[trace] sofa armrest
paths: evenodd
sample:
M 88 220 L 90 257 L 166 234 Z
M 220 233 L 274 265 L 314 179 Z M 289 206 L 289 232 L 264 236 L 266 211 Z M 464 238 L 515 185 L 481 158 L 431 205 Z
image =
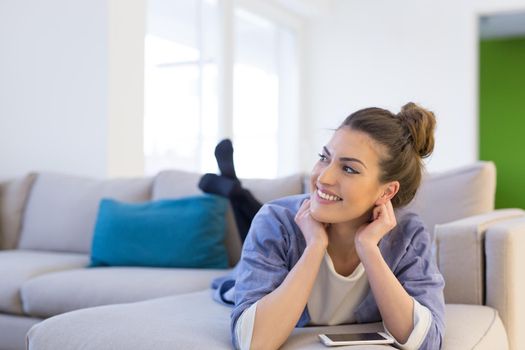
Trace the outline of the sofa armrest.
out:
M 505 221 L 524 216 L 525 212 L 520 209 L 504 209 L 470 217 L 444 224 L 436 225 L 435 229 L 436 249 L 436 257 L 439 268 L 445 279 L 445 299 L 446 303 L 483 305 L 485 301 L 485 265 L 484 240 L 486 232 L 492 226 Z
M 0 183 L 0 249 L 16 249 L 20 233 L 23 214 L 25 207 L 28 198 L 33 184 L 37 176 L 37 173 L 30 173 L 27 175 Z
M 497 309 L 508 334 L 510 349 L 525 349 L 525 341 L 519 332 L 525 328 L 525 300 L 523 296 L 525 292 L 525 275 L 523 271 L 525 267 L 525 217 L 520 217 L 495 224 L 487 230 L 485 240 L 487 292 L 486 305 Z

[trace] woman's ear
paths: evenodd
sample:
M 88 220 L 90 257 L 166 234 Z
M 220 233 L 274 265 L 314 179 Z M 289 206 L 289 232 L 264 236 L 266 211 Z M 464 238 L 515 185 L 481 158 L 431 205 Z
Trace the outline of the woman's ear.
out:
M 394 197 L 397 193 L 399 191 L 400 185 L 398 181 L 392 181 L 382 186 L 382 191 L 380 197 L 376 200 L 375 205 L 381 205 L 386 203 Z

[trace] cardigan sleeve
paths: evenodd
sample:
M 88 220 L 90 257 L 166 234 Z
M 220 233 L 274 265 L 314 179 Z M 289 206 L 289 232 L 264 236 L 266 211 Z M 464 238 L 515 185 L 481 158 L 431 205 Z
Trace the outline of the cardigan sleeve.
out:
M 402 257 L 394 272 L 396 276 L 408 294 L 412 297 L 422 306 L 429 310 L 431 315 L 431 321 L 426 336 L 423 340 L 420 349 L 440 349 L 442 345 L 445 328 L 444 318 L 445 308 L 444 296 L 443 292 L 444 286 L 444 281 L 443 277 L 439 271 L 433 255 L 431 237 L 428 231 L 420 220 L 416 214 L 412 219 L 404 223 L 403 232 L 412 236 L 406 252 Z
M 264 205 L 254 219 L 244 244 L 240 261 L 236 274 L 235 287 L 235 304 L 231 316 L 231 327 L 232 343 L 237 350 L 240 346 L 239 341 L 236 336 L 236 323 L 243 312 L 263 297 L 279 287 L 290 271 L 287 257 L 289 242 L 290 223 L 270 205 Z
M 253 329 L 255 321 L 255 317 L 257 305 L 257 301 L 248 308 L 246 308 L 238 319 L 235 328 L 235 336 L 239 345 L 240 350 L 249 350 L 251 346 L 251 340 L 253 333 Z
M 430 311 L 426 307 L 421 305 L 416 299 L 412 298 L 414 303 L 413 318 L 414 322 L 412 331 L 407 340 L 403 344 L 399 343 L 389 331 L 384 322 L 383 321 L 383 326 L 388 334 L 395 340 L 395 344 L 399 349 L 406 350 L 415 350 L 420 349 L 421 346 L 426 337 L 431 325 L 432 321 L 432 315 Z

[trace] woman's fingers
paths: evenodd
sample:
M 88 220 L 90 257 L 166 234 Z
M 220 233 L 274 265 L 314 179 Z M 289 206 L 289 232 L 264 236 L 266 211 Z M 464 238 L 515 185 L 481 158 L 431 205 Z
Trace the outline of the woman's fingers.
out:
M 391 229 L 392 228 L 396 225 L 396 221 L 394 212 L 393 207 L 390 201 L 389 201 L 384 204 L 379 205 L 374 208 L 373 213 L 373 221 L 378 220 L 386 226 Z
M 306 199 L 301 205 L 295 217 L 297 219 L 302 217 L 309 211 L 310 205 L 310 200 L 308 199 Z
M 296 214 L 296 217 L 302 216 L 300 215 L 304 212 L 306 205 L 307 200 L 306 200 L 302 202 L 300 207 Z
M 388 202 L 378 207 L 378 214 L 379 220 L 386 230 L 389 231 L 396 226 L 396 222 L 395 215 L 393 210 L 393 206 L 389 200 Z
M 389 225 L 391 226 L 391 228 L 395 227 L 397 223 L 396 222 L 395 214 L 394 211 L 393 206 L 390 200 L 385 204 L 385 215 L 387 216 Z
M 373 210 L 373 219 L 374 221 L 381 217 L 381 215 L 384 210 L 384 204 L 383 204 L 376 206 Z

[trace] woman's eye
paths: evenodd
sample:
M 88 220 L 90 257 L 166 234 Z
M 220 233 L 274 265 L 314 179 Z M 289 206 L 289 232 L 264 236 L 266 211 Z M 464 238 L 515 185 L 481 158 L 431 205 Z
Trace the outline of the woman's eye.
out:
M 327 160 L 327 156 L 321 153 L 319 153 L 318 156 L 319 156 L 319 160 L 321 161 L 325 161 Z
M 359 172 L 358 172 L 352 168 L 348 166 L 344 166 L 343 169 L 346 172 L 352 174 L 359 174 Z

